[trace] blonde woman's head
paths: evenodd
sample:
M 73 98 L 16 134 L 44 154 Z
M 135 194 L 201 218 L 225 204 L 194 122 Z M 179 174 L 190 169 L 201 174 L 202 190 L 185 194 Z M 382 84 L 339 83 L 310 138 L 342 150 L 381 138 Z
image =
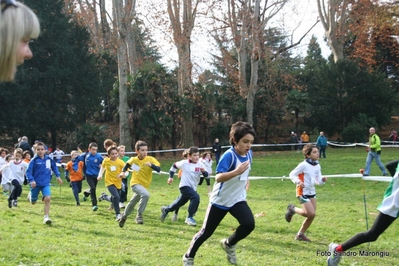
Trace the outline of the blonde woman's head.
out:
M 29 43 L 32 39 L 36 39 L 40 33 L 40 26 L 38 18 L 30 8 L 19 2 L 11 0 L 1 0 L 2 5 L 0 19 L 0 81 L 11 81 L 14 79 L 17 68 L 17 66 L 23 64 L 24 60 L 32 58 L 33 55 L 29 47 Z

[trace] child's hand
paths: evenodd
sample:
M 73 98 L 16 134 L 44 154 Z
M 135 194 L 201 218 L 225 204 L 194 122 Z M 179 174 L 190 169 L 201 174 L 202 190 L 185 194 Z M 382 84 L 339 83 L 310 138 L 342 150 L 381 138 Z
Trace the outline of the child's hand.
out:
M 151 163 L 150 162 L 146 162 L 145 165 L 149 167 L 151 167 Z
M 61 186 L 63 182 L 61 178 L 59 177 L 57 177 L 57 181 Z
M 327 181 L 327 177 L 322 177 L 322 182 L 326 182 Z
M 125 173 L 123 172 L 122 172 L 117 176 L 120 178 L 124 178 L 125 177 Z
M 97 179 L 99 182 L 102 178 L 102 176 L 98 176 Z
M 236 169 L 237 173 L 240 174 L 241 174 L 246 171 L 249 167 L 250 162 L 248 161 L 245 162 L 239 165 Z
M 200 168 L 201 173 L 202 172 L 205 172 L 205 168 Z
M 299 186 L 300 188 L 304 188 L 305 186 L 303 182 L 302 181 L 298 181 L 300 182 L 296 185 Z
M 167 181 L 167 182 L 169 185 L 173 182 L 173 178 L 169 177 Z
M 36 187 L 36 183 L 37 182 L 34 181 L 30 182 L 30 184 L 31 188 L 35 188 Z

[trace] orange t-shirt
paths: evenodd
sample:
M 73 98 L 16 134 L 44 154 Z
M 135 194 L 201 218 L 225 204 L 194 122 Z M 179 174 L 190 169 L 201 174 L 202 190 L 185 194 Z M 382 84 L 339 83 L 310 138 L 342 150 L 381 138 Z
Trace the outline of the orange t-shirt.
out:
M 69 161 L 66 166 L 65 169 L 66 170 L 68 170 L 70 174 L 70 180 L 73 182 L 81 181 L 83 178 L 83 163 L 81 160 L 78 164 L 78 170 L 76 171 L 73 170 L 73 162 L 71 161 Z

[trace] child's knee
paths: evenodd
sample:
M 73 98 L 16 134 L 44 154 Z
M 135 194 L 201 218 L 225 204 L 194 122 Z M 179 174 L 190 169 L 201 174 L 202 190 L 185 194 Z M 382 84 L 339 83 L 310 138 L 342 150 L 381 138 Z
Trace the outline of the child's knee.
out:
M 307 212 L 306 215 L 307 218 L 314 219 L 316 215 L 317 214 L 313 211 L 309 211 L 311 212 Z
M 44 197 L 43 198 L 43 202 L 50 202 L 50 196 L 46 196 Z

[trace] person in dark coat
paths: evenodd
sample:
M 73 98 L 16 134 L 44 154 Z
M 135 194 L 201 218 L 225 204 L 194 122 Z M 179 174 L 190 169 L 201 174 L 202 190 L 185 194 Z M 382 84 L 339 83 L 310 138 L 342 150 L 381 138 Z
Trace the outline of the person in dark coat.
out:
M 216 138 L 212 148 L 215 155 L 216 165 L 219 163 L 219 159 L 221 154 L 221 143 L 220 145 L 219 140 L 220 139 Z

